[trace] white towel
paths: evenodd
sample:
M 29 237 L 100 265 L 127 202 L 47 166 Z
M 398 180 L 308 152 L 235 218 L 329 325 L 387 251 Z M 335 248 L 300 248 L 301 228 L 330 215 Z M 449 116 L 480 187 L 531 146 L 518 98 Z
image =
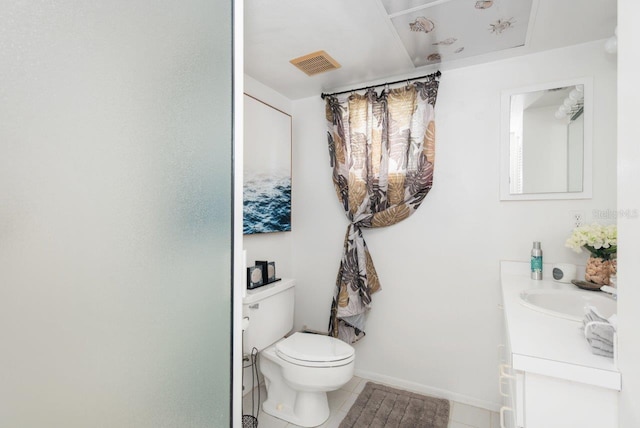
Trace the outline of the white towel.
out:
M 608 319 L 604 318 L 592 305 L 585 307 L 585 317 L 583 321 L 583 326 L 585 337 L 591 347 L 593 353 L 599 355 L 613 358 L 614 348 L 614 334 L 616 330 L 617 321 L 617 317 L 614 315 Z

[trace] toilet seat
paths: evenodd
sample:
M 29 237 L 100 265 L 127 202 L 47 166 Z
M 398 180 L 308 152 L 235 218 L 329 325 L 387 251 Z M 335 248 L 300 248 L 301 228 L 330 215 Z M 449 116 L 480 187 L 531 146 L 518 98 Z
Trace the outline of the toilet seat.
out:
M 328 336 L 306 333 L 296 332 L 291 336 L 277 343 L 275 347 L 277 355 L 284 360 L 297 365 L 309 367 L 335 367 L 349 364 L 354 360 L 355 354 L 355 349 L 348 344 L 338 339 Z

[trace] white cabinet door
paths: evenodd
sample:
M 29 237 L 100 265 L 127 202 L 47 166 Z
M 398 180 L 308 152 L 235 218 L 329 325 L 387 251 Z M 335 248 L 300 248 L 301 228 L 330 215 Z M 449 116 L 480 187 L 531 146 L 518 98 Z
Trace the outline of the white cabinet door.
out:
M 526 397 L 525 404 L 525 428 L 565 428 L 570 427 L 591 428 L 618 427 L 617 412 L 618 393 L 613 390 L 530 373 L 525 373 L 524 384 Z

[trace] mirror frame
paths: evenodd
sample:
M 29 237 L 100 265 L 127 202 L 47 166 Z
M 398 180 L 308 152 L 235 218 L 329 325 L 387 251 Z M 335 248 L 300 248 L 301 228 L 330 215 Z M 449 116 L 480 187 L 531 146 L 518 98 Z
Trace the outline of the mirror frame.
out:
M 583 77 L 518 88 L 503 90 L 501 100 L 500 147 L 500 201 L 523 200 L 555 200 L 592 199 L 592 170 L 593 156 L 592 152 L 593 108 L 593 94 L 592 77 Z M 522 194 L 511 194 L 509 185 L 510 175 L 510 103 L 512 95 L 556 88 L 579 85 L 584 85 L 584 130 L 583 153 L 583 191 L 577 192 L 532 193 Z

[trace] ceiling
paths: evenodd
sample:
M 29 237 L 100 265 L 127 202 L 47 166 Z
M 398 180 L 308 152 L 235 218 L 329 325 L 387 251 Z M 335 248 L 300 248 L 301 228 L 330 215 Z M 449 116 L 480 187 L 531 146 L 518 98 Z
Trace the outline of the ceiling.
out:
M 245 73 L 287 97 L 294 100 L 337 90 L 347 89 L 407 76 L 416 76 L 471 65 L 608 38 L 613 35 L 617 17 L 616 0 L 244 0 L 244 57 Z M 296 68 L 288 61 L 323 49 L 342 66 L 338 69 L 310 76 Z

